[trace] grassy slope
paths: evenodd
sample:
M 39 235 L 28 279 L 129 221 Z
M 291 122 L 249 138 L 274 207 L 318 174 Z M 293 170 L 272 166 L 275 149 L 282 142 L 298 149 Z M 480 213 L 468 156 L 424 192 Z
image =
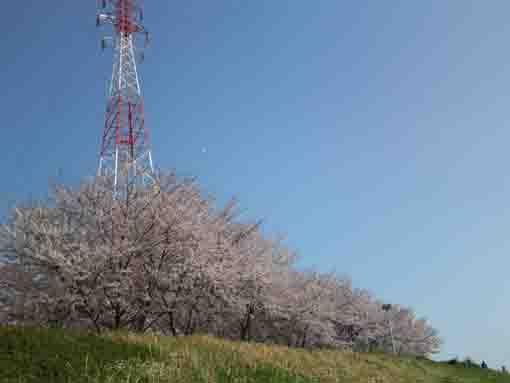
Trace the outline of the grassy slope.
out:
M 9 328 L 0 328 L 0 382 L 70 382 L 74 383 L 95 382 L 125 383 L 130 382 L 203 382 L 304 383 L 321 382 L 378 383 L 418 382 L 427 383 L 469 383 L 482 382 L 501 383 L 510 382 L 510 375 L 502 375 L 492 371 L 475 368 L 467 368 L 411 358 L 394 358 L 388 355 L 363 354 L 333 351 L 310 351 L 258 344 L 231 342 L 205 336 L 171 338 L 145 335 L 113 334 L 98 336 L 64 331 Z

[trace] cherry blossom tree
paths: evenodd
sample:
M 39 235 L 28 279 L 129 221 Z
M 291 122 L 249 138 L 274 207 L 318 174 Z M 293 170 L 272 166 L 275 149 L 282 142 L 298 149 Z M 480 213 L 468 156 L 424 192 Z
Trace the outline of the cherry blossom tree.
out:
M 283 244 L 284 237 L 264 235 L 261 221 L 242 221 L 239 217 L 236 200 L 232 200 L 220 208 L 214 207 L 215 199 L 203 193 L 193 179 L 177 177 L 174 173 L 160 173 L 153 184 L 145 186 L 129 185 L 127 191 L 115 197 L 108 179 L 88 180 L 73 188 L 60 185 L 53 185 L 48 201 L 23 205 L 14 208 L 6 222 L 0 226 L 0 322 L 22 325 L 92 328 L 98 331 L 123 328 L 138 331 L 153 330 L 172 335 L 187 335 L 199 331 L 235 339 L 271 342 L 300 347 L 327 346 L 367 350 L 371 348 L 425 356 L 437 350 L 440 344 L 437 332 L 423 319 L 416 319 L 413 311 L 393 304 L 389 309 L 365 290 L 354 288 L 348 278 L 315 271 L 298 271 L 295 266 L 298 255 Z

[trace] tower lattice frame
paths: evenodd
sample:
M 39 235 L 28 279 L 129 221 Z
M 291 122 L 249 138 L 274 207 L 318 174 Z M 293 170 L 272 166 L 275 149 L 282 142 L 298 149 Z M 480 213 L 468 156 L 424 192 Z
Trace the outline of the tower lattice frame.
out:
M 101 45 L 104 50 L 109 44 L 113 45 L 114 53 L 113 70 L 108 94 L 103 134 L 101 142 L 98 176 L 111 178 L 115 194 L 125 193 L 129 187 L 152 182 L 154 178 L 154 171 L 148 133 L 144 117 L 144 106 L 137 69 L 137 62 L 144 59 L 143 48 L 138 48 L 140 37 L 145 37 L 145 47 L 149 40 L 149 35 L 143 24 L 143 13 L 142 0 L 101 0 L 100 9 L 97 15 L 97 26 L 108 24 L 113 25 L 113 35 L 102 38 Z

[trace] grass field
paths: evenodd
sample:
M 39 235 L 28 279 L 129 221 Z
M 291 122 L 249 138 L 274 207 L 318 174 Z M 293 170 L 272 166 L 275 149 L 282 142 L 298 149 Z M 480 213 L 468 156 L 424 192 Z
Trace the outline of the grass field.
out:
M 192 383 L 196 382 L 291 383 L 334 382 L 359 383 L 396 383 L 400 382 L 423 383 L 510 383 L 510 376 L 478 368 L 468 368 L 412 358 L 397 358 L 389 355 L 328 351 L 311 351 L 251 343 L 231 342 L 207 336 L 169 337 L 115 333 L 99 336 L 92 334 L 55 330 L 0 328 L 0 382 L 23 383 L 62 382 L 71 383 L 94 382 L 124 383 L 159 382 Z

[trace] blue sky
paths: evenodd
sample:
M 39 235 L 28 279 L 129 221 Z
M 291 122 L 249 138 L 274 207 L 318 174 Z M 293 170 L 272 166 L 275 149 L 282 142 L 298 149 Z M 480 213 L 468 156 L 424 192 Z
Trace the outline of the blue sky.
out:
M 386 301 L 410 305 L 439 329 L 446 342 L 440 357 L 467 356 L 487 360 L 491 368 L 510 363 L 510 333 L 508 326 L 510 287 L 510 228 L 509 126 L 510 72 L 508 47 L 510 2 L 502 1 L 350 1 L 261 0 L 256 2 L 188 0 L 176 1 L 146 1 L 145 20 L 154 40 L 140 70 L 155 163 L 159 168 L 175 168 L 180 174 L 197 176 L 203 187 L 223 201 L 237 195 L 247 218 L 266 218 L 266 231 L 286 233 L 289 245 L 302 253 L 301 265 L 349 274 L 357 287 L 367 288 Z M 96 172 L 106 90 L 111 68 L 111 52 L 100 53 L 100 31 L 95 29 L 95 1 L 59 1 L 58 6 L 33 0 L 3 4 L 0 76 L 3 149 L 0 153 L 0 207 L 3 212 L 15 201 L 45 196 L 49 176 L 71 183 Z

